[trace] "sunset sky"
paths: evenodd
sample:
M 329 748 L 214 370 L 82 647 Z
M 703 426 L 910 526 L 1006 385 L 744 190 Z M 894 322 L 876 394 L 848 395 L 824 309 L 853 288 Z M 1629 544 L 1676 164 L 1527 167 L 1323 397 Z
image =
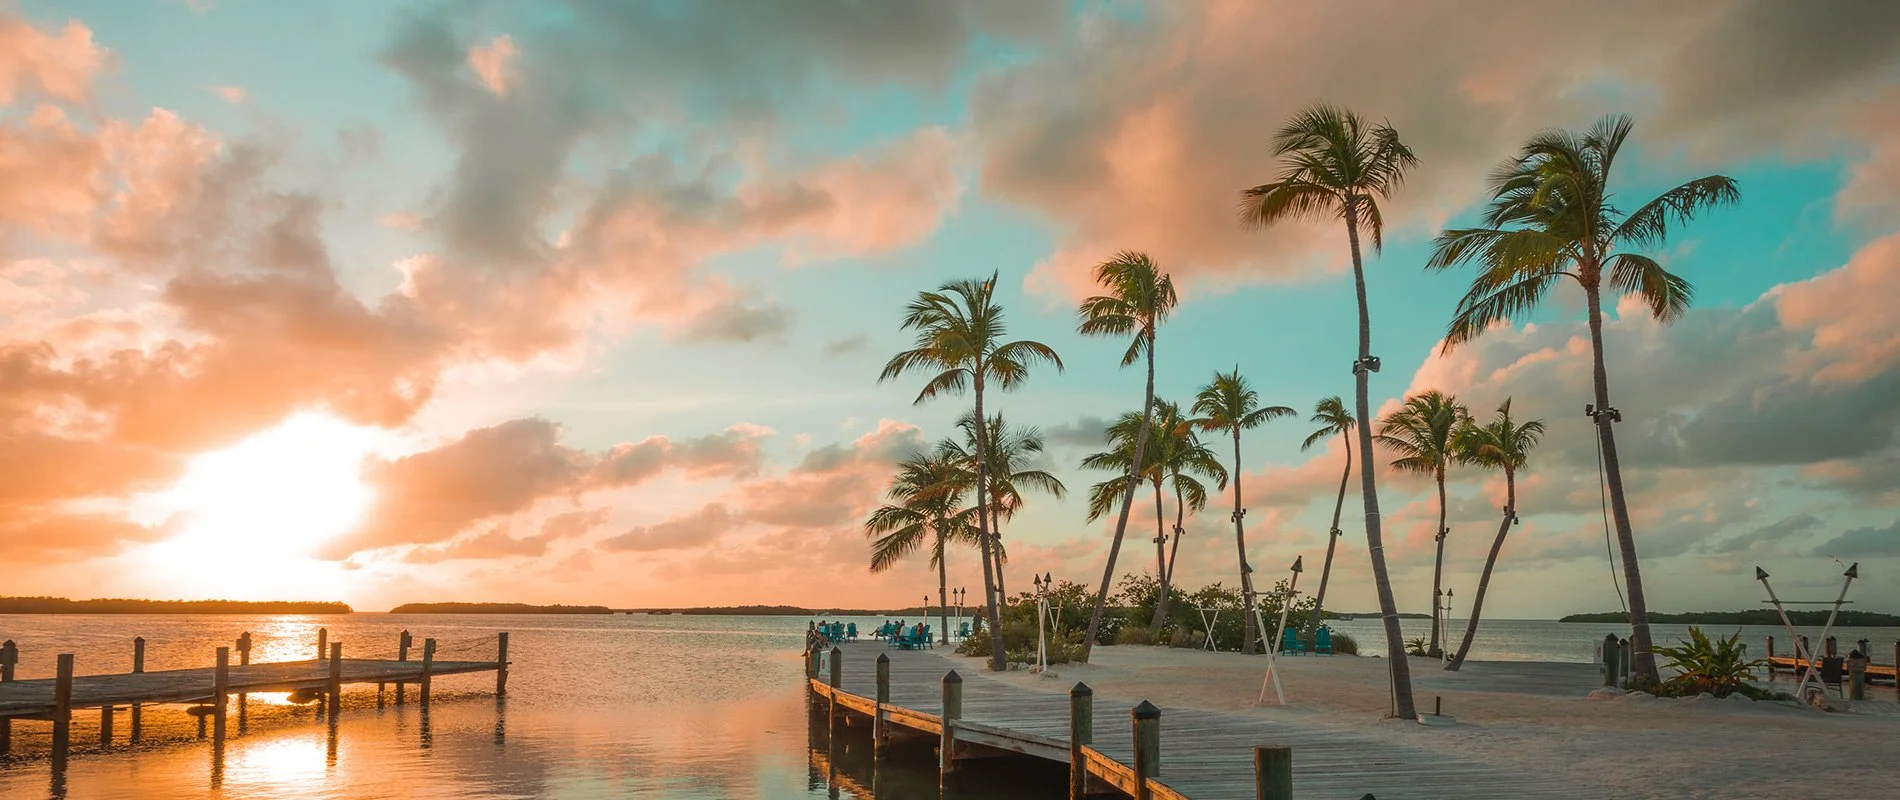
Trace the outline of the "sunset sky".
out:
M 1393 124 L 1423 162 L 1388 207 L 1386 250 L 1370 262 L 1375 406 L 1428 387 L 1454 393 L 1482 417 L 1506 397 L 1551 430 L 1521 481 L 1520 514 L 1487 610 L 1507 618 L 1614 609 L 1589 421 L 1589 350 L 1574 286 L 1540 312 L 1439 359 L 1436 344 L 1469 276 L 1422 271 L 1433 233 L 1475 220 L 1485 172 L 1537 129 L 1632 113 L 1636 145 L 1617 178 L 1630 206 L 1687 179 L 1718 172 L 1739 180 L 1743 203 L 1705 215 L 1653 255 L 1698 286 L 1695 309 L 1666 329 L 1626 301 L 1607 325 L 1611 387 L 1652 610 L 1756 607 L 1755 564 L 1773 572 L 1785 597 L 1832 597 L 1844 562 L 1862 562 L 1861 609 L 1896 611 L 1900 598 L 1900 8 L 1865 2 L 1538 3 L 1091 2 L 680 2 L 269 3 L 234 0 L 0 1 L 0 556 L 5 594 L 342 599 L 365 611 L 430 599 L 613 604 L 915 605 L 937 583 L 922 559 L 873 577 L 861 527 L 900 457 L 951 433 L 964 399 L 911 405 L 922 378 L 877 384 L 879 367 L 911 340 L 897 321 L 915 291 L 996 271 L 1015 335 L 1053 345 L 1067 364 L 989 402 L 1017 424 L 1040 426 L 1070 499 L 1038 497 L 1006 529 L 1014 590 L 1034 571 L 1095 583 L 1113 525 L 1083 520 L 1102 422 L 1141 403 L 1140 372 L 1116 366 L 1125 342 L 1080 339 L 1072 313 L 1092 265 L 1123 249 L 1146 251 L 1177 277 L 1183 303 L 1158 340 L 1160 396 L 1184 402 L 1217 369 L 1241 368 L 1268 401 L 1302 411 L 1245 438 L 1249 542 L 1263 571 L 1321 559 L 1344 450 L 1298 451 L 1315 400 L 1352 391 L 1354 311 L 1343 228 L 1330 224 L 1248 232 L 1235 221 L 1237 192 L 1272 179 L 1271 131 L 1302 105 L 1324 98 Z M 1428 481 L 1380 473 L 1401 608 L 1427 610 L 1435 507 Z M 1454 469 L 1447 582 L 1467 594 L 1495 530 L 1502 478 Z M 1227 495 L 1187 527 L 1180 582 L 1236 581 Z M 1354 494 L 1329 607 L 1375 607 Z M 1152 506 L 1138 504 L 1121 564 L 1152 570 Z M 974 554 L 952 551 L 952 584 L 980 591 Z

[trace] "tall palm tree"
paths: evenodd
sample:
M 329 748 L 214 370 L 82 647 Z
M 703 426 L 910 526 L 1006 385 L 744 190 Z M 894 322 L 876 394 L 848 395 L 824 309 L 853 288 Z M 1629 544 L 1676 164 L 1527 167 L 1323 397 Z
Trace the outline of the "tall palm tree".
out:
M 1510 417 L 1511 401 L 1508 397 L 1497 410 L 1497 418 L 1481 427 L 1468 421 L 1460 427 L 1455 437 L 1455 451 L 1461 463 L 1502 470 L 1506 480 L 1506 499 L 1499 528 L 1483 568 L 1463 640 L 1444 669 L 1455 671 L 1462 665 L 1474 640 L 1490 578 L 1510 528 L 1518 519 L 1515 507 L 1515 475 L 1527 464 L 1529 452 L 1539 443 L 1545 427 L 1540 419 L 1517 424 Z
M 1379 367 L 1371 352 L 1370 321 L 1360 239 L 1363 224 L 1376 253 L 1382 248 L 1383 222 L 1378 200 L 1389 197 L 1418 160 L 1389 124 L 1368 124 L 1353 112 L 1321 102 L 1302 111 L 1275 133 L 1274 154 L 1284 162 L 1277 181 L 1243 190 L 1240 212 L 1244 223 L 1261 228 L 1289 219 L 1323 221 L 1338 218 L 1345 224 L 1352 263 L 1358 310 L 1358 358 L 1354 363 L 1357 419 L 1369 419 L 1369 373 Z M 1409 671 L 1397 610 L 1385 561 L 1374 470 L 1361 469 L 1368 549 L 1388 648 L 1394 715 L 1408 719 L 1416 716 Z M 1361 425 L 1358 437 L 1362 463 L 1371 463 L 1372 442 L 1369 427 Z
M 946 548 L 950 542 L 976 544 L 976 530 L 971 521 L 972 509 L 961 508 L 964 489 L 964 471 L 961 462 L 943 455 L 914 454 L 900 462 L 886 493 L 893 503 L 875 509 L 864 524 L 867 536 L 872 536 L 871 572 L 876 573 L 888 570 L 927 542 L 931 544 L 930 565 L 938 570 L 942 630 L 948 635 Z
M 1407 398 L 1403 405 L 1381 420 L 1377 440 L 1397 455 L 1390 465 L 1399 471 L 1432 476 L 1436 481 L 1438 501 L 1438 525 L 1435 530 L 1436 554 L 1434 566 L 1433 619 L 1427 652 L 1435 656 L 1440 652 L 1440 623 L 1436 612 L 1442 596 L 1442 567 L 1447 529 L 1447 503 L 1445 485 L 1447 469 L 1455 459 L 1453 437 L 1458 428 L 1469 421 L 1469 411 L 1452 397 L 1434 389 Z
M 1260 407 L 1257 394 L 1235 366 L 1231 374 L 1216 372 L 1210 382 L 1197 393 L 1192 409 L 1199 416 L 1193 423 L 1202 430 L 1227 432 L 1231 435 L 1234 454 L 1232 478 L 1234 509 L 1230 517 L 1234 524 L 1243 603 L 1246 610 L 1256 607 L 1244 534 L 1241 474 L 1243 467 L 1241 456 L 1241 431 L 1255 429 L 1271 419 L 1295 415 L 1293 409 L 1283 406 Z M 1243 614 L 1243 654 L 1254 654 L 1257 640 L 1254 616 L 1250 611 Z M 1328 561 L 1330 566 L 1331 550 L 1329 546 Z
M 1087 298 L 1078 306 L 1079 333 L 1092 336 L 1134 336 L 1120 363 L 1126 368 L 1145 355 L 1147 373 L 1141 421 L 1131 451 L 1130 466 L 1144 464 L 1149 439 L 1154 398 L 1154 354 L 1157 328 L 1179 302 L 1171 280 L 1148 255 L 1126 250 L 1094 268 L 1094 279 L 1108 293 Z M 1126 476 L 1121 509 L 1106 562 L 1102 582 L 1096 595 L 1084 642 L 1084 661 L 1093 650 L 1114 574 L 1114 568 L 1125 533 L 1139 476 L 1131 472 Z
M 1210 448 L 1199 440 L 1191 420 L 1182 416 L 1179 406 L 1170 402 L 1157 401 L 1154 414 L 1153 433 L 1153 471 L 1149 474 L 1155 490 L 1158 577 L 1161 591 L 1150 629 L 1158 634 L 1170 611 L 1172 578 L 1184 529 L 1185 513 L 1189 510 L 1200 511 L 1206 507 L 1207 489 L 1196 476 L 1205 477 L 1216 481 L 1218 488 L 1224 489 L 1227 482 L 1226 471 Z M 1177 505 L 1177 516 L 1171 536 L 1164 524 L 1163 482 L 1173 489 Z
M 1343 503 L 1352 467 L 1352 445 L 1348 441 L 1345 448 L 1345 463 L 1329 533 L 1328 547 L 1308 629 L 1316 630 L 1320 624 L 1336 545 L 1342 532 L 1339 526 Z M 1339 397 L 1333 395 L 1318 402 L 1310 422 L 1319 426 L 1302 443 L 1301 448 L 1303 452 L 1334 435 L 1345 437 L 1354 427 L 1355 419 Z
M 1692 301 L 1693 287 L 1651 257 L 1620 248 L 1653 250 L 1662 245 L 1671 226 L 1687 225 L 1699 211 L 1740 202 L 1736 181 L 1721 175 L 1704 176 L 1675 187 L 1627 213 L 1613 205 L 1609 182 L 1616 157 L 1634 127 L 1630 117 L 1618 115 L 1603 118 L 1584 134 L 1555 129 L 1534 135 L 1514 157 L 1498 167 L 1489 178 L 1492 198 L 1481 227 L 1445 230 L 1437 238 L 1427 269 L 1444 269 L 1470 262 L 1478 268 L 1470 288 L 1458 306 L 1442 346 L 1446 352 L 1483 334 L 1492 324 L 1535 308 L 1563 276 L 1582 287 L 1591 339 L 1594 401 L 1589 410 L 1596 426 L 1627 590 L 1635 678 L 1658 679 L 1638 560 L 1612 425 L 1621 416 L 1610 404 L 1603 340 L 1603 290 L 1640 295 L 1657 321 L 1666 324 L 1680 317 Z
M 900 327 L 917 332 L 913 348 L 894 355 L 880 373 L 879 383 L 916 370 L 935 371 L 913 403 L 918 405 L 940 394 L 961 394 L 966 388 L 973 391 L 976 451 L 987 450 L 986 418 L 983 407 L 984 390 L 991 380 L 1006 391 L 1024 383 L 1032 365 L 1047 361 L 1060 371 L 1063 364 L 1053 348 L 1031 340 L 1003 342 L 1006 332 L 1003 310 L 993 296 L 996 273 L 986 281 L 968 279 L 946 283 L 937 290 L 922 292 L 908 305 Z M 977 515 L 980 554 L 983 562 L 985 601 L 992 647 L 991 668 L 997 671 L 1007 669 L 991 550 L 992 544 L 987 515 Z M 988 497 L 989 476 L 985 459 L 977 459 L 975 498 Z
M 1045 450 L 1045 439 L 1038 427 L 1012 428 L 1000 413 L 991 415 L 987 429 L 991 445 L 987 472 L 990 477 L 989 502 L 977 512 L 987 514 L 990 522 L 998 594 L 1007 599 L 1001 531 L 1002 523 L 1012 518 L 1024 504 L 1022 489 L 1041 491 L 1060 499 L 1066 495 L 1066 488 L 1059 479 L 1047 471 L 1035 468 L 1028 462 Z M 943 439 L 937 446 L 938 456 L 953 459 L 967 472 L 970 482 L 974 482 L 975 423 L 973 415 L 966 414 L 958 423 L 965 440 Z

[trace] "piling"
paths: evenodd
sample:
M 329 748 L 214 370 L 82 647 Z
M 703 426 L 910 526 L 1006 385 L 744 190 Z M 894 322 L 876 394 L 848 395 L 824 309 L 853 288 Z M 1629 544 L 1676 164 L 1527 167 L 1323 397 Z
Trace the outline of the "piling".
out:
M 18 656 L 17 646 L 13 640 L 7 640 L 0 644 L 0 683 L 12 682 L 14 678 L 15 666 Z M 11 743 L 11 719 L 0 719 L 0 755 L 6 755 L 10 753 Z
M 1862 651 L 1856 650 L 1850 653 L 1846 660 L 1846 665 L 1848 676 L 1848 699 L 1853 700 L 1865 700 L 1865 675 L 1868 659 Z
M 1775 666 L 1773 660 L 1775 656 L 1774 637 L 1770 635 L 1765 638 L 1765 649 L 1767 670 L 1770 682 L 1774 682 Z
M 841 649 L 834 646 L 830 652 L 829 677 L 828 685 L 834 689 L 841 688 L 842 678 Z
M 1085 683 L 1077 682 L 1069 692 L 1070 708 L 1070 725 L 1069 729 L 1070 757 L 1069 800 L 1086 800 L 1089 772 L 1083 748 L 1092 743 L 1092 729 L 1093 691 Z
M 101 713 L 99 729 L 100 744 L 101 750 L 108 750 L 112 747 L 113 739 L 113 727 L 115 707 L 111 705 L 103 705 L 101 709 Z
M 950 787 L 951 779 L 954 772 L 954 728 L 962 713 L 963 679 L 953 668 L 942 677 L 942 689 L 941 730 L 939 751 L 940 767 L 940 791 L 947 791 Z
M 342 642 L 330 643 L 329 655 L 329 670 L 326 691 L 329 717 L 334 720 L 340 710 L 340 699 L 342 688 Z
M 1618 643 L 1614 634 L 1606 634 L 1602 646 L 1603 672 L 1604 686 L 1619 687 L 1618 675 L 1620 659 L 1618 653 Z
M 1824 639 L 1824 649 L 1826 657 L 1835 657 L 1838 655 L 1837 648 L 1837 641 L 1835 636 L 1830 635 Z
M 227 714 L 226 708 L 229 682 L 229 668 L 230 648 L 218 647 L 216 653 L 216 660 L 212 696 L 212 730 L 213 747 L 222 747 L 225 739 Z
M 873 721 L 874 760 L 881 761 L 888 757 L 889 733 L 885 719 L 884 708 L 890 701 L 890 660 L 887 654 L 880 653 L 875 661 L 876 671 L 876 702 Z
M 131 704 L 129 742 L 135 745 L 142 741 L 142 704 L 135 702 Z M 133 673 L 144 673 L 144 662 L 145 640 L 141 637 L 135 637 L 134 642 Z
M 248 666 L 250 662 L 250 652 L 252 648 L 252 636 L 248 630 L 240 634 L 235 643 L 235 648 L 238 658 L 238 666 Z M 238 693 L 237 701 L 240 712 L 240 732 L 245 727 L 244 710 L 247 703 L 247 693 Z
M 319 628 L 317 635 L 317 646 L 316 660 L 323 660 L 326 656 L 328 651 L 327 642 L 327 628 Z
M 436 641 L 432 638 L 428 638 L 424 641 L 422 664 L 419 685 L 419 702 L 422 708 L 428 709 L 432 682 L 433 657 L 436 650 Z
M 74 671 L 74 654 L 58 654 L 57 661 L 54 706 L 52 714 L 52 763 L 55 773 L 63 774 L 66 766 L 70 741 L 71 704 Z
M 1818 664 L 1818 660 L 1814 656 L 1814 652 L 1810 644 L 1809 637 L 1805 635 L 1799 637 L 1800 645 L 1800 649 L 1797 653 L 1797 661 L 1805 659 L 1808 663 Z M 1797 665 L 1804 668 L 1808 666 L 1807 662 Z
M 1160 709 L 1145 699 L 1131 709 L 1133 753 L 1133 770 L 1136 782 L 1135 800 L 1151 800 L 1153 794 L 1148 779 L 1158 776 L 1160 764 Z
M 508 674 L 508 655 L 509 633 L 504 631 L 498 633 L 498 647 L 496 677 L 496 696 L 498 700 L 505 697 Z
M 1255 746 L 1254 751 L 1254 763 L 1256 775 L 1256 800 L 1292 800 L 1292 758 L 1291 749 L 1287 747 Z
M 406 662 L 408 658 L 408 651 L 412 644 L 412 638 L 409 631 L 402 630 L 399 637 L 398 656 L 397 661 Z M 398 681 L 395 685 L 395 705 L 400 706 L 405 705 L 405 683 Z

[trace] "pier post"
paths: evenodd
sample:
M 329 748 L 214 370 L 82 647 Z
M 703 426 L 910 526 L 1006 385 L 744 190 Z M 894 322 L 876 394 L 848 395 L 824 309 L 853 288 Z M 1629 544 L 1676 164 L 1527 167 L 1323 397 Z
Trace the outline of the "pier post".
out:
M 340 709 L 340 698 L 342 687 L 342 642 L 330 643 L 328 682 L 326 687 L 328 711 L 329 717 L 334 721 Z
M 129 743 L 135 745 L 142 741 L 142 703 L 135 702 L 131 704 L 130 717 Z M 133 664 L 132 673 L 144 673 L 145 640 L 141 637 L 136 637 L 133 641 L 134 647 Z
M 1835 636 L 1830 635 L 1824 639 L 1824 649 L 1826 657 L 1835 657 L 1838 655 L 1837 648 L 1837 641 Z
M 0 644 L 0 684 L 14 681 L 15 666 L 18 657 L 17 645 L 10 639 Z M 0 755 L 6 755 L 10 753 L 11 743 L 11 719 L 0 719 Z
M 1153 794 L 1148 779 L 1159 775 L 1160 759 L 1160 709 L 1148 701 L 1144 700 L 1131 709 L 1133 756 L 1133 770 L 1137 783 L 1135 800 L 1151 800 Z
M 842 676 L 841 649 L 834 646 L 830 652 L 829 677 L 829 685 L 834 689 L 841 688 Z
M 940 768 L 940 790 L 948 790 L 954 769 L 954 725 L 962 717 L 963 679 L 953 668 L 942 677 L 942 690 L 941 729 L 939 750 Z
M 497 660 L 496 693 L 497 700 L 505 697 L 509 663 L 508 656 L 509 633 L 504 631 L 498 633 L 498 653 Z
M 225 739 L 227 726 L 227 713 L 226 708 L 229 683 L 230 649 L 225 647 L 217 647 L 212 696 L 212 736 L 214 748 L 222 748 Z
M 881 761 L 888 757 L 889 733 L 885 719 L 884 708 L 890 701 L 890 660 L 887 654 L 880 653 L 876 660 L 876 700 L 873 722 L 874 760 Z
M 1797 665 L 1797 671 L 1807 668 L 1811 664 L 1818 668 L 1818 660 L 1813 656 L 1814 652 L 1809 641 L 1809 637 L 1805 635 L 1800 635 L 1800 649 L 1797 653 L 1797 661 L 1805 658 L 1808 663 L 1801 663 Z
M 1620 684 L 1617 679 L 1619 668 L 1620 658 L 1617 651 L 1618 647 L 1617 640 L 1614 634 L 1606 634 L 1602 645 L 1603 675 L 1605 686 L 1620 688 Z
M 317 635 L 317 651 L 316 660 L 322 661 L 326 656 L 328 650 L 327 643 L 327 628 L 319 628 Z
M 1895 668 L 1894 683 L 1896 691 L 1896 697 L 1900 699 L 1900 641 L 1896 641 L 1893 647 L 1893 661 L 1891 662 Z
M 1069 691 L 1070 728 L 1070 779 L 1069 800 L 1084 800 L 1087 794 L 1089 771 L 1083 748 L 1092 742 L 1093 691 L 1084 682 L 1077 682 Z
M 431 675 L 433 658 L 436 648 L 436 641 L 432 638 L 427 638 L 424 643 L 421 674 L 419 684 L 419 702 L 422 708 L 427 709 L 429 705 L 432 679 Z
M 1851 652 L 1846 661 L 1846 666 L 1848 674 L 1848 700 L 1865 700 L 1865 673 L 1868 661 L 1863 651 L 1856 650 Z
M 57 660 L 52 727 L 52 765 L 55 774 L 63 774 L 66 768 L 70 738 L 71 704 L 75 656 L 71 653 L 58 655 Z
M 1621 682 L 1626 683 L 1631 679 L 1631 663 L 1633 652 L 1633 647 L 1627 638 L 1619 639 L 1618 647 L 1619 663 L 1619 674 Z
M 1775 656 L 1774 649 L 1774 637 L 1771 635 L 1765 637 L 1765 650 L 1767 670 L 1770 682 L 1774 682 L 1775 666 L 1773 660 Z
M 101 750 L 108 750 L 112 747 L 115 706 L 109 704 L 101 706 L 101 713 L 99 729 L 100 744 Z
M 400 634 L 397 660 L 405 663 L 408 659 L 408 652 L 412 642 L 410 631 L 404 630 Z M 395 705 L 400 706 L 405 705 L 405 683 L 398 680 L 395 684 Z
M 1256 775 L 1256 800 L 1292 800 L 1292 753 L 1289 747 L 1278 747 L 1256 746 L 1254 750 L 1254 763 Z

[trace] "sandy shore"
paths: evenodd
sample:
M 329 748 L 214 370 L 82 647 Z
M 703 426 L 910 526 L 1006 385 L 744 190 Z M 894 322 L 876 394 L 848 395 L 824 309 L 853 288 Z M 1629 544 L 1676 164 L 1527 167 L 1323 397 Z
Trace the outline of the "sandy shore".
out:
M 1586 699 L 1600 682 L 1592 665 L 1515 662 L 1468 662 L 1460 673 L 1444 673 L 1435 662 L 1413 659 L 1415 693 L 1421 710 L 1429 711 L 1436 696 L 1457 724 L 1441 728 L 1383 718 L 1389 707 L 1387 661 L 1380 658 L 1308 656 L 1279 659 L 1287 706 L 1257 705 L 1267 659 L 1193 650 L 1125 646 L 1097 648 L 1094 664 L 1053 666 L 1050 677 L 1015 671 L 995 677 L 1043 691 L 1064 692 L 1077 681 L 1087 682 L 1097 693 L 1098 721 L 1111 712 L 1103 705 L 1148 699 L 1164 707 L 1193 708 L 1262 716 L 1291 725 L 1349 732 L 1366 737 L 1370 748 L 1386 743 L 1422 748 L 1462 760 L 1486 763 L 1612 789 L 1615 796 L 1638 798 L 1730 798 L 1891 797 L 1900 783 L 1900 769 L 1883 762 L 1900 750 L 1900 709 L 1891 686 L 1870 687 L 1870 699 L 1847 713 L 1830 714 L 1775 703 L 1732 700 Z

